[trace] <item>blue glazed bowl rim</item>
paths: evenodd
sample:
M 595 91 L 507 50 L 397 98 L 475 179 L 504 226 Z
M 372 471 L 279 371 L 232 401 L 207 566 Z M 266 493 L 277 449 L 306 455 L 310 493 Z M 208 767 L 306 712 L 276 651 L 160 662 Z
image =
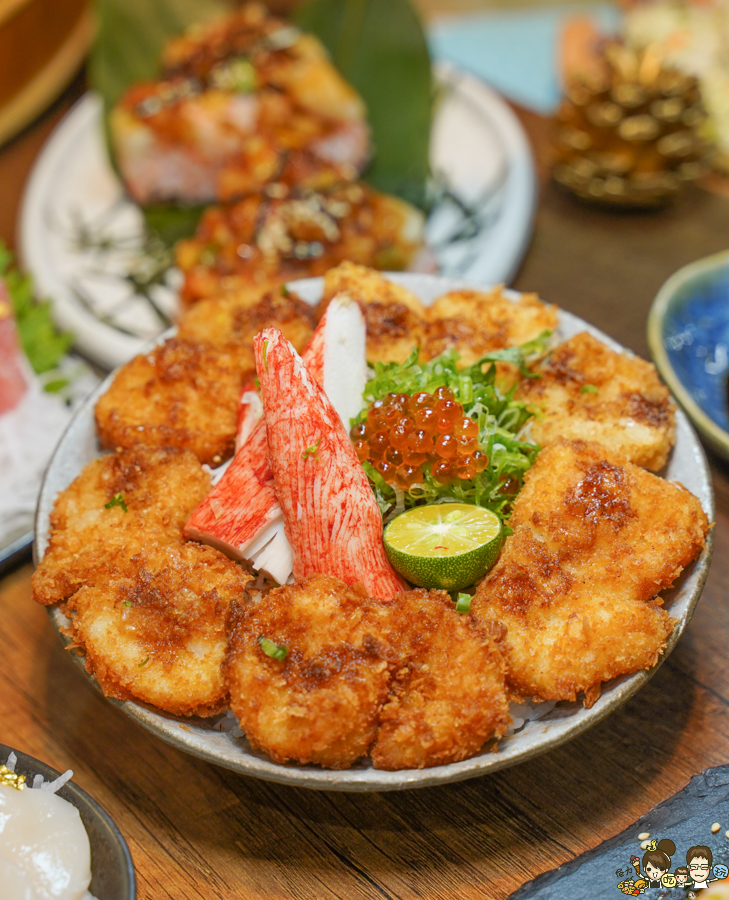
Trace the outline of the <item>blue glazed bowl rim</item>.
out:
M 655 297 L 648 316 L 647 335 L 650 352 L 659 371 L 672 393 L 709 444 L 725 458 L 729 458 L 729 433 L 719 426 L 695 401 L 673 368 L 666 350 L 664 340 L 664 325 L 667 314 L 681 291 L 688 284 L 699 280 L 709 273 L 723 269 L 729 269 L 729 251 L 723 251 L 690 263 L 676 271 L 662 286 Z

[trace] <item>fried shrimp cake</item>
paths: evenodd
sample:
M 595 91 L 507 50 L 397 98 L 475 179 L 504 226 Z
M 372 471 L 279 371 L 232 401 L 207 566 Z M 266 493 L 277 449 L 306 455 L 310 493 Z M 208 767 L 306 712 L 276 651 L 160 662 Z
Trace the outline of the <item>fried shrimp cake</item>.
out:
M 106 696 L 148 703 L 175 715 L 212 715 L 224 709 L 228 695 L 221 669 L 227 650 L 225 622 L 231 600 L 242 595 L 250 577 L 242 568 L 215 550 L 192 543 L 169 546 L 151 543 L 134 554 L 129 560 L 109 569 L 107 579 L 79 589 L 68 605 L 76 644 L 85 652 L 86 670 L 96 678 Z
M 403 362 L 416 346 L 420 346 L 424 341 L 425 311 L 417 297 L 405 288 L 388 280 L 375 270 L 348 261 L 325 273 L 324 292 L 318 311 L 321 316 L 332 297 L 341 292 L 347 293 L 360 305 L 365 319 L 367 332 L 367 358 L 369 362 Z
M 653 365 L 639 358 L 614 351 L 588 333 L 581 333 L 559 345 L 536 370 L 541 378 L 525 379 L 518 387 L 516 398 L 527 402 L 542 413 L 531 425 L 531 435 L 537 443 L 546 446 L 561 438 L 598 441 L 612 452 L 622 454 L 632 462 L 654 471 L 662 469 L 675 440 L 674 407 L 668 390 L 660 381 Z
M 393 640 L 400 662 L 391 683 L 390 694 L 380 714 L 380 727 L 371 754 L 375 768 L 392 770 L 429 767 L 459 761 L 477 754 L 489 739 L 502 736 L 511 722 L 505 690 L 505 664 L 496 639 L 501 637 L 503 629 L 490 623 L 479 624 L 473 616 L 457 614 L 447 592 L 417 589 L 395 596 L 390 605 Z
M 189 516 L 210 490 L 210 477 L 191 452 L 177 449 L 155 449 L 139 446 L 104 455 L 88 463 L 81 473 L 57 498 L 50 519 L 50 540 L 47 550 L 32 578 L 33 598 L 44 605 L 65 600 L 87 580 L 95 578 L 108 560 L 120 555 L 127 558 L 146 541 L 155 540 L 173 543 L 182 541 L 182 530 Z
M 233 453 L 237 419 L 237 406 L 243 384 L 255 373 L 252 350 L 249 356 L 205 344 L 196 344 L 172 338 L 145 354 L 137 356 L 120 369 L 107 392 L 97 401 L 95 413 L 99 438 L 104 446 L 128 448 L 140 443 L 150 446 L 172 446 L 191 450 L 202 462 L 218 465 Z
M 314 309 L 293 293 L 279 286 L 257 298 L 248 291 L 238 291 L 201 300 L 184 313 L 179 323 L 177 338 L 191 342 L 206 342 L 233 352 L 239 351 L 244 366 L 250 364 L 253 337 L 259 332 L 270 326 L 278 327 L 298 352 L 302 352 L 311 338 L 314 328 Z
M 390 674 L 385 641 L 387 614 L 385 606 L 328 575 L 314 575 L 298 583 L 272 590 L 262 602 L 233 605 L 229 623 L 230 653 L 226 666 L 232 708 L 252 745 L 265 751 L 276 762 L 316 763 L 335 769 L 347 768 L 367 752 L 376 735 L 378 713 L 386 697 Z M 283 661 L 266 654 L 264 647 L 286 648 Z M 272 643 L 261 647 L 262 638 Z
M 469 367 L 489 352 L 525 343 L 537 338 L 545 331 L 551 332 L 558 326 L 556 307 L 544 303 L 534 294 L 522 294 L 515 302 L 504 295 L 502 288 L 498 287 L 488 292 L 473 290 L 453 291 L 441 296 L 426 310 L 427 324 L 425 338 L 422 348 L 422 358 L 428 360 L 450 349 L 455 349 L 460 355 L 460 365 Z
M 507 538 L 498 562 L 479 586 L 470 609 L 478 616 L 501 622 L 508 629 L 503 644 L 507 660 L 507 681 L 514 694 L 545 700 L 573 700 L 584 690 L 586 706 L 598 698 L 602 681 L 655 666 L 675 623 L 661 606 L 659 592 L 672 585 L 684 568 L 700 554 L 709 525 L 698 500 L 681 485 L 665 481 L 594 444 L 576 441 L 557 443 L 542 451 L 526 478 L 509 523 L 515 532 Z

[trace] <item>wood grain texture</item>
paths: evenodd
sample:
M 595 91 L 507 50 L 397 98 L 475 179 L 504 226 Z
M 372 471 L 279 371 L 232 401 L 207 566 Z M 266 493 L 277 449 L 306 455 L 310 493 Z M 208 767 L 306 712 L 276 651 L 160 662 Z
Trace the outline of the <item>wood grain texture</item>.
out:
M 461 784 L 401 794 L 355 795 L 310 792 L 253 781 L 195 760 L 149 736 L 96 694 L 62 650 L 43 609 L 30 602 L 29 565 L 0 581 L 0 739 L 60 768 L 74 768 L 76 781 L 109 811 L 129 841 L 137 868 L 140 900 L 238 900 L 384 900 L 504 898 L 526 880 L 572 858 L 625 828 L 643 813 L 684 786 L 692 775 L 729 758 L 729 605 L 729 467 L 712 458 L 717 495 L 717 532 L 713 565 L 697 613 L 670 659 L 634 699 L 584 736 L 527 764 Z M 644 356 L 646 312 L 659 284 L 682 263 L 725 247 L 729 226 L 729 200 L 693 187 L 674 206 L 657 214 L 632 216 L 589 208 L 544 185 L 533 242 L 515 283 L 589 320 Z M 0 154 L 0 235 L 12 240 L 17 203 L 23 180 L 49 128 L 73 97 L 73 91 L 48 115 Z M 522 115 L 543 159 L 546 124 L 536 116 Z

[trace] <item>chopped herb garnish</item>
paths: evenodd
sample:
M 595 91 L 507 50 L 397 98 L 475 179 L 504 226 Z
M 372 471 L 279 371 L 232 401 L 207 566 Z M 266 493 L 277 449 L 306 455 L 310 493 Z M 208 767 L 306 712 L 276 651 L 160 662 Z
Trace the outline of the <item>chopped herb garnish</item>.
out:
M 132 605 L 132 601 L 126 600 L 128 601 L 123 601 L 122 606 L 127 607 L 131 607 Z
M 137 668 L 142 668 L 148 662 L 150 658 L 148 655 L 142 662 L 138 664 Z
M 255 377 L 254 382 L 254 383 L 256 390 L 260 391 L 260 381 L 258 377 Z
M 599 389 L 595 385 L 589 384 L 585 384 L 580 389 L 580 394 L 590 393 L 599 394 Z
M 278 645 L 269 639 L 263 636 L 259 636 L 258 641 L 259 645 L 265 654 L 270 657 L 282 662 L 286 659 L 288 652 L 287 648 L 283 645 Z
M 119 493 L 113 496 L 111 500 L 104 505 L 104 509 L 110 509 L 116 506 L 120 506 L 125 514 L 128 512 L 128 509 L 124 499 L 123 494 Z
M 318 449 L 321 443 L 322 438 L 320 436 L 314 445 L 313 444 L 305 448 L 305 449 L 302 453 L 302 459 L 306 460 L 308 457 L 316 458 L 318 453 Z
M 281 292 L 284 297 L 288 297 L 290 294 L 290 292 L 286 284 L 281 285 Z
M 458 593 L 455 609 L 457 613 L 464 614 L 469 613 L 472 599 L 472 595 L 465 593 Z
M 267 356 L 269 341 L 264 339 L 263 350 L 263 358 L 265 369 L 268 374 Z

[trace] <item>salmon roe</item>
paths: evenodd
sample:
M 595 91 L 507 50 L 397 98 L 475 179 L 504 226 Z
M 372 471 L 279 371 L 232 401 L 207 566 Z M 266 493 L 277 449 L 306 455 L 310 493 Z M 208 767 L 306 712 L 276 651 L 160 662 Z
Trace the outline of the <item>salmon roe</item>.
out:
M 478 422 L 464 414 L 463 408 L 449 388 L 440 386 L 433 394 L 422 391 L 412 395 L 391 393 L 371 404 L 364 422 L 353 427 L 350 434 L 360 461 L 368 460 L 386 481 L 404 490 L 423 480 L 423 465 L 429 465 L 434 479 L 442 484 L 452 481 L 471 479 L 488 467 L 488 457 L 478 449 Z

